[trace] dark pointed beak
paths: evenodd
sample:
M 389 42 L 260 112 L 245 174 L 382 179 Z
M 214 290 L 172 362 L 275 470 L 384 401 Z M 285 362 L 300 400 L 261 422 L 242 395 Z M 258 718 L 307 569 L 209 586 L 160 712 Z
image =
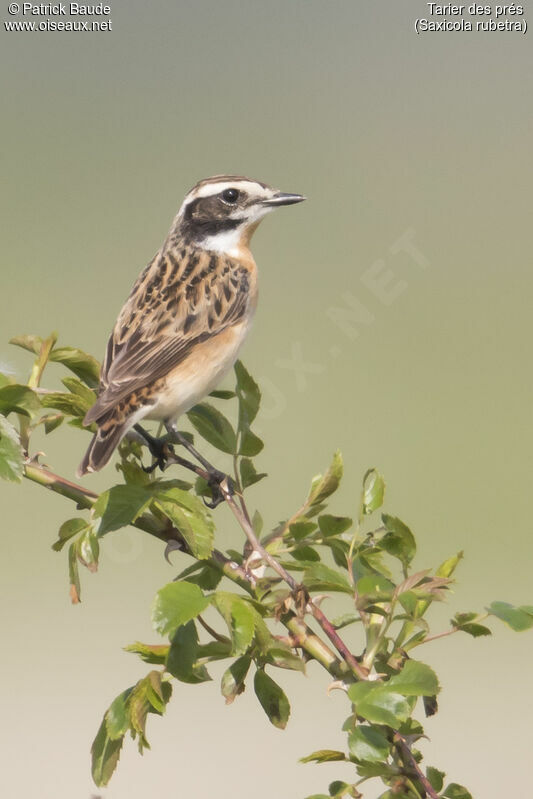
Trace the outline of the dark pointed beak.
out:
M 272 207 L 295 204 L 303 201 L 307 198 L 303 195 L 280 192 L 277 192 L 273 197 L 262 201 L 262 205 Z

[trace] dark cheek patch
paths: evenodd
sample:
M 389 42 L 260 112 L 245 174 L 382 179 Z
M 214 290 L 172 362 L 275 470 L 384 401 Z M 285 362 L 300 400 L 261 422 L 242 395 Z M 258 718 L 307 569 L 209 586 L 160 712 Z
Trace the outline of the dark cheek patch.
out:
M 223 206 L 218 197 L 207 197 L 194 200 L 186 206 L 182 224 L 182 235 L 189 242 L 199 242 L 204 238 L 233 230 L 242 224 L 243 219 L 233 219 L 229 216 L 235 208 Z

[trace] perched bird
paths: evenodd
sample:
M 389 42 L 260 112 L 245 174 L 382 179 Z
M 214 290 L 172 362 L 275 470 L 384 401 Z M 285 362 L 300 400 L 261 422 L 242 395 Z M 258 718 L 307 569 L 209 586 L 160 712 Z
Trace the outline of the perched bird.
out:
M 84 425 L 95 422 L 98 428 L 77 471 L 78 476 L 101 469 L 108 461 L 122 438 L 144 418 L 162 420 L 170 430 L 175 420 L 209 393 L 233 365 L 251 324 L 257 301 L 257 268 L 249 248 L 251 237 L 263 217 L 278 206 L 294 204 L 306 199 L 300 195 L 280 192 L 261 182 L 238 176 L 216 176 L 201 181 L 187 194 L 162 247 L 138 278 L 118 318 L 108 343 L 101 373 L 98 399 L 85 416 Z

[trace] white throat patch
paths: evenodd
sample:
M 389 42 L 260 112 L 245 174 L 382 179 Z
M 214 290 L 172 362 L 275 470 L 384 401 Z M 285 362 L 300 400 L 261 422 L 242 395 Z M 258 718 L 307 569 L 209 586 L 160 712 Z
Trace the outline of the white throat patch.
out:
M 213 251 L 235 257 L 237 257 L 243 253 L 240 244 L 245 229 L 256 222 L 258 222 L 265 216 L 273 210 L 273 207 L 263 206 L 258 208 L 246 218 L 235 228 L 206 237 L 199 242 L 200 246 L 207 250 Z
M 206 237 L 199 243 L 202 248 L 207 250 L 216 252 L 234 257 L 238 257 L 241 253 L 240 241 L 242 237 L 245 221 L 243 224 L 230 230 Z

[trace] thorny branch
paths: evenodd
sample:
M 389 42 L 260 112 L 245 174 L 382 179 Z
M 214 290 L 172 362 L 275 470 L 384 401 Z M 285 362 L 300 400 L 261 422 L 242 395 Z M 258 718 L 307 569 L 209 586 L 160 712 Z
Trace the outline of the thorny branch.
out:
M 402 753 L 404 757 L 409 763 L 415 773 L 418 780 L 422 785 L 427 795 L 433 799 L 439 799 L 439 795 L 433 788 L 431 784 L 420 768 L 405 739 L 399 732 L 394 735 L 394 741 Z
M 253 549 L 289 586 L 295 595 L 305 590 L 279 562 L 266 550 L 257 537 L 249 520 L 249 515 L 245 510 L 244 500 L 240 499 L 243 504 L 242 510 L 237 504 L 225 480 L 220 487 L 226 501 L 244 532 Z M 306 606 L 315 618 L 323 631 L 333 644 L 354 673 L 361 680 L 367 679 L 368 673 L 356 660 L 325 615 L 307 594 L 306 599 Z
M 221 492 L 254 551 L 285 581 L 295 595 L 305 592 L 306 608 L 313 616 L 352 672 L 361 680 L 368 679 L 368 670 L 360 665 L 324 614 L 294 578 L 262 545 L 253 528 L 243 496 L 239 493 L 239 505 L 235 499 L 235 495 L 231 492 L 229 480 L 225 477 L 220 486 Z M 313 633 L 300 615 L 290 612 L 281 620 L 290 632 L 296 646 L 300 647 L 320 663 L 333 676 L 337 678 L 347 677 L 346 667 L 320 638 Z M 99 495 L 56 474 L 28 458 L 23 472 L 26 478 L 75 502 L 78 508 L 90 509 Z M 250 593 L 253 593 L 254 580 L 245 568 L 232 561 L 215 548 L 208 562 Z M 150 513 L 145 513 L 132 523 L 133 526 L 165 542 L 178 540 L 186 552 L 186 546 L 177 529 L 171 525 L 166 526 Z M 420 768 L 406 740 L 399 732 L 394 734 L 394 742 L 430 799 L 440 799 Z
M 289 613 L 282 621 L 291 633 L 297 637 L 298 645 L 321 664 L 332 676 L 338 679 L 346 675 L 346 668 L 343 663 L 334 653 L 308 626 L 305 622 L 293 613 Z M 97 494 L 58 475 L 45 467 L 29 459 L 24 466 L 24 475 L 27 479 L 71 500 L 81 509 L 90 509 L 98 497 Z M 215 548 L 207 562 L 249 593 L 253 594 L 254 582 L 244 567 L 231 560 Z M 179 541 L 184 552 L 188 550 L 177 528 L 161 521 L 149 513 L 144 513 L 133 522 L 132 526 L 155 537 L 164 542 Z

